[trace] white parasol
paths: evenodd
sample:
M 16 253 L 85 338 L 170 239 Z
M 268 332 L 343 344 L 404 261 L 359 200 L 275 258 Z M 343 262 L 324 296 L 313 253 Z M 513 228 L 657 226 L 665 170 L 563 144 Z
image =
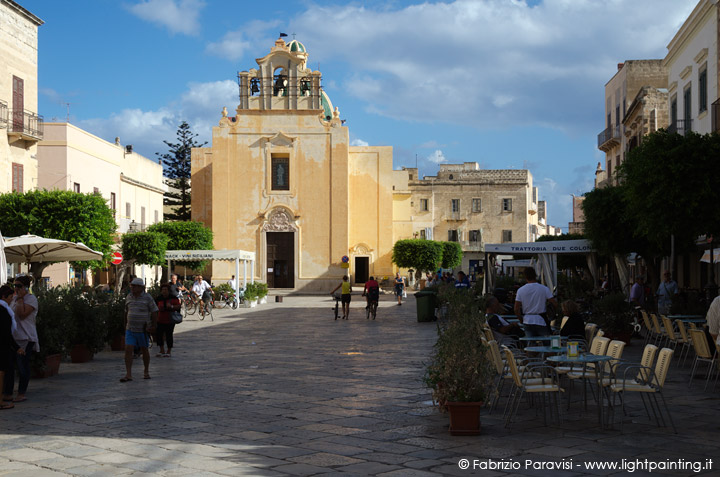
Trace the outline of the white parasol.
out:
M 5 246 L 4 251 L 7 262 L 12 263 L 55 262 L 78 261 L 102 260 L 103 254 L 93 250 L 83 244 L 60 240 L 46 238 L 34 235 L 24 235 L 17 237 L 5 239 Z
M 7 280 L 7 263 L 5 254 L 4 249 L 4 242 L 1 231 L 0 234 L 0 285 L 6 284 Z

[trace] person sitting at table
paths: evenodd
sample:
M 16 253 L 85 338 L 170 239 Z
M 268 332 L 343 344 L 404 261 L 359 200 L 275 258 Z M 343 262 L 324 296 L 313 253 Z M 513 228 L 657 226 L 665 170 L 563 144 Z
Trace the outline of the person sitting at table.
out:
M 560 336 L 574 336 L 585 337 L 585 323 L 577 305 L 573 300 L 566 300 L 561 304 L 561 308 L 565 316 L 563 319 L 560 331 Z
M 498 314 L 503 311 L 503 306 L 496 297 L 491 295 L 486 299 L 486 320 L 496 340 L 499 345 L 515 345 L 517 338 L 524 336 L 524 332 L 518 323 L 509 323 Z

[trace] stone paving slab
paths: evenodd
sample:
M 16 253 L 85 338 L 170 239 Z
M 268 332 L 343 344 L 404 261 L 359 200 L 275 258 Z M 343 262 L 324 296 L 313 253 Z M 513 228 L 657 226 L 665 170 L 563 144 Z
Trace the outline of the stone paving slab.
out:
M 382 296 L 377 321 L 366 321 L 360 300 L 353 301 L 350 320 L 332 320 L 331 299 L 318 296 L 284 296 L 284 303 L 270 303 L 254 309 L 215 310 L 215 322 L 189 317 L 176 328 L 174 358 L 151 358 L 151 380 L 141 380 L 141 362 L 135 362 L 134 382 L 118 383 L 123 373 L 122 353 L 105 351 L 84 365 L 63 362 L 59 376 L 31 382 L 27 401 L 0 414 L 0 475 L 128 475 L 183 476 L 378 475 L 397 476 L 472 475 L 503 476 L 628 475 L 627 470 L 586 468 L 584 463 L 617 462 L 627 459 L 702 461 L 720 455 L 720 391 L 703 391 L 699 380 L 688 390 L 689 362 L 683 368 L 673 363 L 664 391 L 679 431 L 677 435 L 648 421 L 639 396 L 628 396 L 624 428 L 600 429 L 593 401 L 586 413 L 579 402 L 573 402 L 560 423 L 543 424 L 542 416 L 523 403 L 511 429 L 504 428 L 502 399 L 498 411 L 482 410 L 482 435 L 462 437 L 448 435 L 448 417 L 438 412 L 422 382 L 423 368 L 436 338 L 435 323 L 417 323 L 413 296 L 398 308 L 390 297 Z M 631 475 L 720 475 L 720 461 L 712 469 L 639 471 Z M 625 350 L 625 359 L 639 359 L 641 342 L 635 342 Z M 548 469 L 535 466 L 570 463 L 570 469 Z M 490 464 L 512 463 L 512 468 L 488 468 Z M 467 459 L 471 468 L 460 468 L 461 459 Z

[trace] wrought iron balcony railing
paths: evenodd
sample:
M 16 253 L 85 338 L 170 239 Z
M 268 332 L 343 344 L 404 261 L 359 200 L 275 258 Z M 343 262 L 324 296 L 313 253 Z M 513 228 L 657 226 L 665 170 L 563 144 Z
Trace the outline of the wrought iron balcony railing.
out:
M 619 124 L 615 126 L 606 128 L 605 130 L 598 134 L 598 148 L 602 150 L 608 150 L 614 146 L 620 144 L 621 136 L 621 129 Z
M 44 131 L 44 121 L 43 117 L 27 110 L 9 110 L 9 120 L 8 135 L 20 136 L 23 140 L 42 140 Z
M 4 101 L 0 100 L 0 127 L 6 127 L 6 126 L 8 122 L 8 116 L 9 112 L 7 103 Z

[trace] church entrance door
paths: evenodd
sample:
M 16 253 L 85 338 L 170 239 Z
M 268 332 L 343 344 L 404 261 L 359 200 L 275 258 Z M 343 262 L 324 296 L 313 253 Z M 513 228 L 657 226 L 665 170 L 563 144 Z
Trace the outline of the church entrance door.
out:
M 266 232 L 267 250 L 268 288 L 294 288 L 294 232 Z
M 359 284 L 367 282 L 369 277 L 369 257 L 355 257 L 355 283 Z

